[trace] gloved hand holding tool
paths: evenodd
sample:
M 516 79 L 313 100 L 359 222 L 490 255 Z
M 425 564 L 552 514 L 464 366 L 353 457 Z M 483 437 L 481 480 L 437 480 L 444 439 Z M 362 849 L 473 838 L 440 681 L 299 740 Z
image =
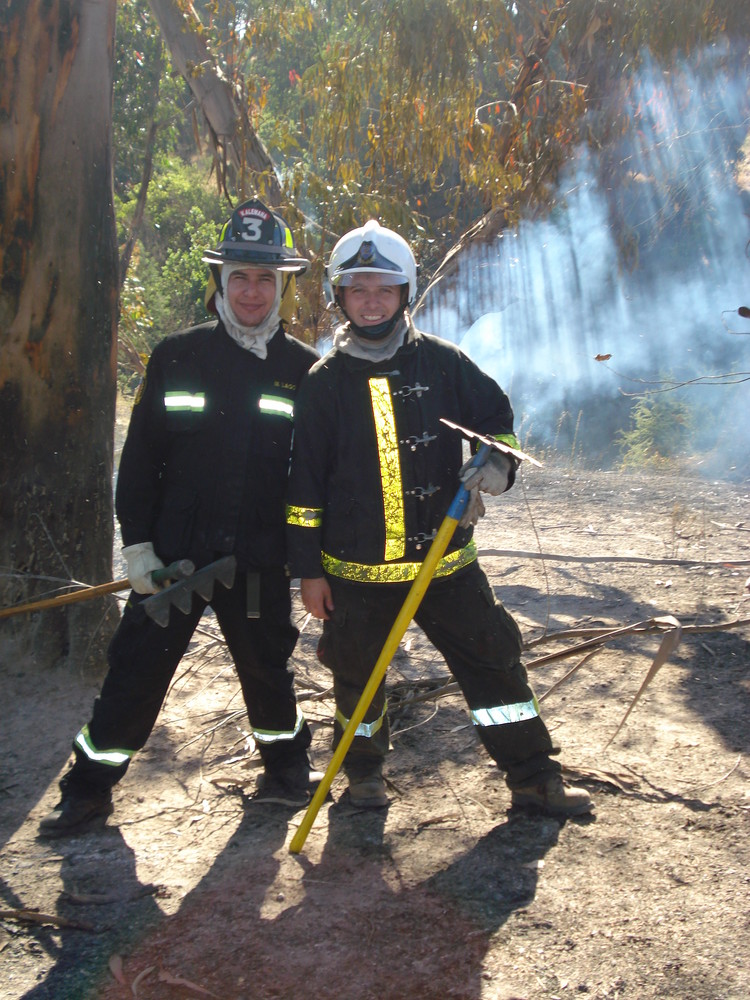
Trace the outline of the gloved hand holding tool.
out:
M 156 594 L 161 588 L 152 575 L 155 571 L 164 570 L 164 563 L 156 556 L 152 542 L 141 542 L 123 548 L 122 552 L 127 564 L 127 574 L 130 585 L 135 592 L 141 594 Z
M 495 496 L 502 494 L 509 488 L 512 462 L 508 456 L 498 451 L 492 451 L 484 464 L 478 467 L 474 463 L 473 458 L 463 465 L 459 473 L 459 477 L 465 488 L 470 491 L 477 490 Z
M 469 491 L 469 496 L 464 513 L 459 522 L 459 527 L 465 528 L 476 525 L 481 517 L 486 513 L 486 509 L 478 488 L 474 485 Z
M 91 600 L 98 597 L 130 589 L 134 589 L 133 580 L 137 575 L 134 568 L 132 577 L 125 578 L 90 587 L 84 587 L 52 597 L 24 603 L 0 610 L 0 619 L 21 614 L 56 608 L 72 603 Z M 180 559 L 165 567 L 154 553 L 155 567 L 149 571 L 150 581 L 144 579 L 139 585 L 147 586 L 151 589 L 136 592 L 154 595 L 144 603 L 144 606 L 155 600 L 157 594 L 164 594 L 162 589 L 171 581 L 188 582 L 195 573 L 195 565 L 189 559 Z M 197 586 L 202 586 L 202 578 L 213 571 L 215 566 L 222 579 L 227 571 L 225 558 L 198 572 Z M 162 624 L 163 608 L 157 607 L 150 616 Z M 146 605 L 146 610 L 149 614 L 152 609 Z M 183 598 L 181 594 L 178 600 L 183 604 Z

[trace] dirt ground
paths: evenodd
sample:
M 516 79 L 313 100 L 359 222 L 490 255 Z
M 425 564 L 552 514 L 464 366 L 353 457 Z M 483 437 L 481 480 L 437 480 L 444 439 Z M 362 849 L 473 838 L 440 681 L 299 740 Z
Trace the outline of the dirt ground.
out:
M 288 845 L 304 814 L 251 801 L 258 765 L 232 669 L 210 617 L 184 660 L 152 738 L 115 792 L 115 813 L 103 830 L 49 843 L 35 839 L 38 820 L 53 806 L 72 737 L 88 715 L 98 684 L 60 672 L 43 677 L 27 665 L 3 663 L 4 717 L 0 733 L 1 997 L 41 1000 L 166 1000 L 211 996 L 227 1000 L 449 1000 L 564 1000 L 575 997 L 746 1000 L 750 996 L 749 915 L 750 626 L 717 627 L 750 617 L 750 483 L 549 469 L 525 469 L 521 484 L 504 497 L 491 500 L 476 537 L 493 587 L 524 630 L 530 674 L 570 777 L 585 784 L 597 802 L 594 817 L 565 822 L 509 812 L 509 792 L 477 742 L 460 697 L 448 690 L 445 665 L 414 627 L 409 629 L 388 673 L 393 737 L 387 768 L 392 802 L 387 812 L 353 812 L 337 801 L 345 785 L 338 775 L 299 855 Z M 326 769 L 332 718 L 329 678 L 314 658 L 319 624 L 307 621 L 297 598 L 294 617 L 303 630 L 294 658 L 300 700 L 314 731 L 313 764 Z M 548 654 L 571 651 L 591 634 L 564 635 L 565 630 L 620 628 L 668 615 L 677 620 L 660 631 L 630 631 L 593 648 L 539 663 Z M 679 643 L 616 734 L 661 645 L 676 638 Z

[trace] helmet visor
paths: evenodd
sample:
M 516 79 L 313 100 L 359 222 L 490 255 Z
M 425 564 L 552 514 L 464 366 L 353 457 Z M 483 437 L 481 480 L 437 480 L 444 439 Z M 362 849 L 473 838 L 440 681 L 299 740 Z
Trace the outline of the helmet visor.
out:
M 391 272 L 384 272 L 376 268 L 370 268 L 360 267 L 355 270 L 348 271 L 339 275 L 335 275 L 332 279 L 332 283 L 338 287 L 354 285 L 359 275 L 364 274 L 376 274 L 381 285 L 396 285 L 407 284 L 408 280 L 405 275 Z
M 381 279 L 383 284 L 408 284 L 408 279 L 399 265 L 380 252 L 374 242 L 366 239 L 361 245 L 357 253 L 337 266 L 330 278 L 332 285 L 350 285 L 357 274 L 366 273 L 376 273 Z

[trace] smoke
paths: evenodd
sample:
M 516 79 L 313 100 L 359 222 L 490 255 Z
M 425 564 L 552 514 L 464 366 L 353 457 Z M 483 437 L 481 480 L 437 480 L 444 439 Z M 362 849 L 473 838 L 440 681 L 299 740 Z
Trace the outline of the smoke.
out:
M 750 383 L 719 376 L 750 370 L 750 335 L 750 321 L 736 311 L 750 302 L 750 196 L 736 184 L 737 151 L 748 137 L 748 77 L 728 69 L 712 52 L 668 74 L 647 62 L 630 91 L 631 116 L 636 126 L 628 137 L 594 160 L 586 148 L 579 149 L 561 182 L 558 204 L 546 219 L 523 222 L 490 245 L 474 245 L 463 257 L 451 298 L 431 295 L 417 317 L 418 326 L 460 344 L 511 396 L 519 426 L 535 442 L 570 447 L 572 440 L 593 459 L 606 463 L 616 457 L 615 432 L 627 427 L 634 394 L 663 389 L 666 383 L 698 382 L 673 391 L 688 403 L 701 433 L 693 442 L 695 449 L 716 449 L 724 430 L 715 423 L 732 421 L 731 439 L 712 465 L 720 468 L 747 463 Z

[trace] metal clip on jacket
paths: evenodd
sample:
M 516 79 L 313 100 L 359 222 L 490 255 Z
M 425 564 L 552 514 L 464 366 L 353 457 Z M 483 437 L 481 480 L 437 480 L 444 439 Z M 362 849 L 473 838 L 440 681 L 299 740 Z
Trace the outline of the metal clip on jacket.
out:
M 416 394 L 417 398 L 421 398 L 423 392 L 429 391 L 430 386 L 422 386 L 419 382 L 414 386 L 404 386 L 399 390 L 394 393 L 394 395 L 406 398 L 410 397 L 412 394 Z
M 425 497 L 430 496 L 439 491 L 441 487 L 436 487 L 431 484 L 427 487 L 416 487 L 411 490 L 405 491 L 405 496 L 414 496 L 420 500 L 424 500 Z
M 407 540 L 411 542 L 416 542 L 416 548 L 420 549 L 424 543 L 433 541 L 437 534 L 437 529 L 430 533 L 420 532 L 415 535 L 408 538 Z
M 431 441 L 435 441 L 438 435 L 430 435 L 425 431 L 419 438 L 415 435 L 400 440 L 400 444 L 408 445 L 412 451 L 416 451 L 417 445 L 427 445 Z

